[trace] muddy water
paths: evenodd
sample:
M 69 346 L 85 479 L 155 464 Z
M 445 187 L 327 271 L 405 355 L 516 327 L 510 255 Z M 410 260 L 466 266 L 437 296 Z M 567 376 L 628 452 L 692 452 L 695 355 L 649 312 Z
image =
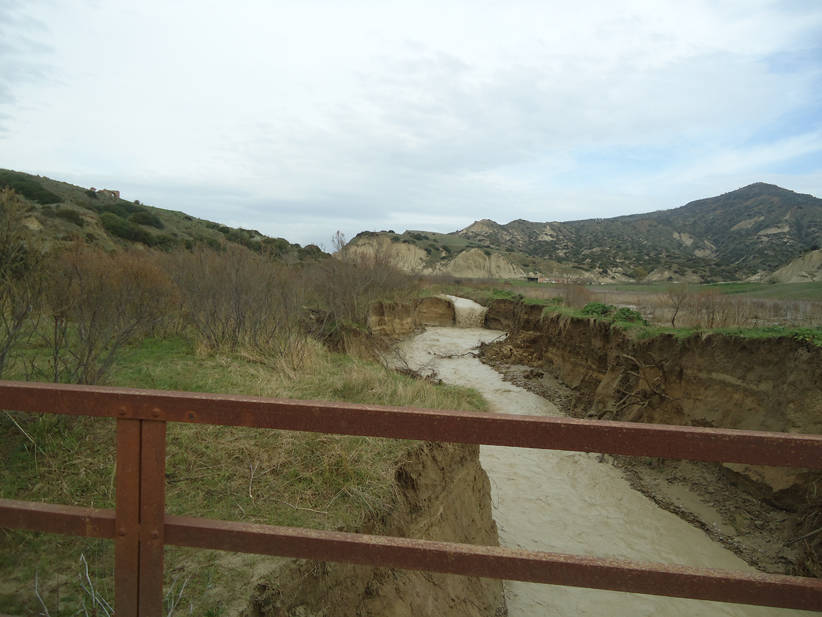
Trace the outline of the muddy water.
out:
M 595 454 L 482 446 L 481 461 L 491 480 L 494 511 L 502 546 L 734 570 L 754 571 L 750 566 L 696 528 L 672 514 L 657 507 L 650 499 L 632 489 L 619 470 L 608 464 L 598 462 Z M 814 613 L 526 583 L 506 582 L 506 599 L 511 617 L 558 616 L 757 616 L 810 615 Z M 469 353 L 483 341 L 487 342 L 505 333 L 477 328 L 433 328 L 401 344 L 400 351 L 412 368 L 435 372 L 444 382 L 473 387 L 483 394 L 494 412 L 536 415 L 561 415 L 553 403 L 507 382 Z
M 484 318 L 487 308 L 480 305 L 472 300 L 450 295 L 441 296 L 452 302 L 455 308 L 455 326 L 459 328 L 483 328 Z

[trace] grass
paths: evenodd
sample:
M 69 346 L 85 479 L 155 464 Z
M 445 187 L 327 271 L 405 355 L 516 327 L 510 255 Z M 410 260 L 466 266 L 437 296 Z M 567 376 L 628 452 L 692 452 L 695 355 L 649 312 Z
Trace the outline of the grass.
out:
M 597 316 L 584 313 L 582 310 L 562 305 L 549 305 L 543 309 L 543 316 L 557 314 L 583 319 L 593 319 L 610 323 L 616 327 L 623 330 L 630 336 L 637 339 L 646 339 L 666 335 L 672 336 L 678 339 L 684 339 L 696 335 L 720 334 L 731 337 L 749 339 L 780 338 L 791 338 L 796 341 L 822 347 L 822 328 L 808 328 L 784 326 L 709 328 L 672 327 L 651 325 L 630 321 L 621 321 L 608 316 Z
M 777 300 L 822 300 L 822 282 L 798 283 L 780 283 L 728 282 L 729 283 L 692 284 L 688 286 L 695 292 L 706 290 L 716 290 L 724 294 L 733 295 L 740 295 L 752 298 L 770 299 Z M 669 282 L 656 282 L 654 283 L 610 284 L 590 287 L 591 289 L 601 291 L 615 291 L 630 292 L 640 294 L 660 294 L 676 284 Z
M 167 481 L 167 511 L 176 514 L 328 529 L 352 529 L 391 510 L 394 502 L 394 473 L 397 465 L 415 446 L 414 442 L 370 438 L 180 424 L 168 426 Z M 485 409 L 485 401 L 474 391 L 413 380 L 374 363 L 329 352 L 317 344 L 306 342 L 298 367 L 245 355 L 202 355 L 184 338 L 148 339 L 126 350 L 107 382 L 112 385 L 152 388 L 440 408 Z M 5 498 L 52 502 L 108 508 L 114 504 L 114 422 L 108 420 L 25 414 L 0 415 L 0 455 L 5 463 L 0 470 L 0 494 Z M 35 572 L 51 615 L 74 615 L 88 595 L 80 588 L 81 554 L 85 555 L 96 587 L 110 602 L 113 597 L 113 549 L 110 542 L 6 530 L 0 536 L 0 606 L 5 613 L 34 614 L 40 609 L 33 592 Z M 167 547 L 166 590 L 187 580 L 182 613 L 221 615 L 243 606 L 253 584 L 253 573 L 274 569 L 277 559 Z

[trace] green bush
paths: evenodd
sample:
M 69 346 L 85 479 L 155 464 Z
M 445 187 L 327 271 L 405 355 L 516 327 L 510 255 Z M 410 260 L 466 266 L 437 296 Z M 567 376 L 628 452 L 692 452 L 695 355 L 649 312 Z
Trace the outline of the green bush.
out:
M 137 224 L 149 226 L 159 229 L 163 229 L 164 225 L 161 219 L 155 214 L 147 210 L 142 210 L 129 215 L 129 221 Z
M 641 313 L 627 307 L 622 307 L 617 309 L 613 316 L 614 321 L 629 322 L 642 323 L 640 324 L 648 325 Z
M 585 315 L 604 317 L 608 316 L 616 310 L 616 306 L 595 302 L 585 304 L 581 312 Z
M 82 217 L 77 211 L 70 209 L 63 208 L 55 211 L 55 216 L 61 218 L 81 227 L 85 226 L 85 221 Z
M 100 215 L 101 223 L 108 233 L 124 239 L 136 242 L 140 242 L 149 246 L 153 246 L 157 243 L 155 237 L 150 233 L 111 212 L 105 212 Z
M 102 205 L 98 204 L 94 204 L 92 208 L 101 214 L 105 212 L 110 212 L 126 220 L 131 215 L 142 212 L 150 214 L 150 211 L 145 208 L 123 200 L 112 203 L 107 203 Z
M 63 200 L 57 195 L 45 189 L 32 177 L 24 173 L 18 172 L 0 170 L 0 187 L 7 186 L 13 189 L 16 193 L 41 204 L 59 203 Z

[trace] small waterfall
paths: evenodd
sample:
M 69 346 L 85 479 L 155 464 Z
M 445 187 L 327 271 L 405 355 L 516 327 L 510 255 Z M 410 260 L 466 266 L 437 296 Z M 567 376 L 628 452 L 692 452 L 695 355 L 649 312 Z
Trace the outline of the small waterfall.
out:
M 484 319 L 487 308 L 469 299 L 448 295 L 442 297 L 451 301 L 455 309 L 455 326 L 462 328 L 480 328 L 484 327 Z

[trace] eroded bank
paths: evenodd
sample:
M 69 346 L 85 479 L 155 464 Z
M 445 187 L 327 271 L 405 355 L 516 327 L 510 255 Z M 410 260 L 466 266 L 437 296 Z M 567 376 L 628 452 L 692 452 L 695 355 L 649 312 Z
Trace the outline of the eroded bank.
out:
M 669 335 L 636 341 L 610 323 L 551 314 L 542 317 L 542 308 L 500 299 L 490 304 L 485 324 L 510 331 L 510 337 L 483 349 L 483 358 L 501 369 L 514 382 L 557 401 L 568 415 L 605 419 L 822 434 L 822 349 L 790 338 L 748 339 L 721 335 L 695 336 L 681 340 Z M 634 485 L 654 498 L 661 505 L 692 522 L 765 571 L 822 576 L 822 533 L 802 538 L 822 526 L 822 479 L 819 473 L 784 468 L 705 464 L 696 462 L 630 459 L 622 456 L 615 461 L 630 475 Z
M 287 561 L 282 566 L 262 578 L 255 588 L 249 607 L 241 614 L 245 617 L 385 617 L 502 617 L 507 614 L 501 581 L 471 577 L 312 561 Z M 499 545 L 497 527 L 492 517 L 489 479 L 479 463 L 477 446 L 454 444 L 420 443 L 395 470 L 396 491 L 394 507 L 386 517 L 372 517 L 358 532 L 485 545 Z

